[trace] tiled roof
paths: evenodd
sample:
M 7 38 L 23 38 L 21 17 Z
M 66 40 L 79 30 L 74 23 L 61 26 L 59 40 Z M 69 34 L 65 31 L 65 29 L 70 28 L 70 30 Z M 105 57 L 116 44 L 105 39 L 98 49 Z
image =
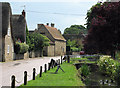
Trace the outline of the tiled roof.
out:
M 49 32 L 52 36 L 54 39 L 58 40 L 67 41 L 65 39 L 56 28 L 48 26 L 49 25 L 44 25 Z

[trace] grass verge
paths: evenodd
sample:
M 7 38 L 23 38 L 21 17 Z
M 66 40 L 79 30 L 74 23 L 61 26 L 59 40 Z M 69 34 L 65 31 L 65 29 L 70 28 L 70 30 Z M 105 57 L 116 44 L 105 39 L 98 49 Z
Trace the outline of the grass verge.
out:
M 75 67 L 76 66 L 74 66 L 71 64 L 67 63 L 63 63 L 61 66 L 62 68 L 65 72 L 65 73 L 61 71 L 61 70 L 60 68 L 57 74 L 54 74 L 55 70 L 56 72 L 57 67 L 54 68 L 49 71 L 46 72 L 48 73 L 43 73 L 41 78 L 38 76 L 37 75 L 36 80 L 33 80 L 29 81 L 27 85 L 25 86 L 84 86 L 84 85 L 80 79 L 81 78 L 78 78 L 77 74 L 78 72 Z M 25 88 L 23 86 L 25 85 L 22 85 L 18 88 Z

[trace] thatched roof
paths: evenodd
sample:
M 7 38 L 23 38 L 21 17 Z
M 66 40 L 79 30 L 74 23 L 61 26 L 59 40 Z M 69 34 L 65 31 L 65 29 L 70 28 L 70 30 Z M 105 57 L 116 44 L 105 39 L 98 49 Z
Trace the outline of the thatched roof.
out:
M 26 36 L 26 21 L 23 15 L 12 15 L 12 25 L 13 35 L 17 41 L 19 39 L 22 41 L 20 42 L 25 42 Z
M 11 20 L 11 16 L 12 14 L 10 4 L 6 2 L 0 2 L 0 3 L 2 7 L 2 36 L 4 37 L 7 33 L 8 28 L 9 24 L 9 23 Z M 1 8 L 1 7 L 0 6 L 0 8 Z M 1 13 L 0 12 L 0 14 L 1 14 Z

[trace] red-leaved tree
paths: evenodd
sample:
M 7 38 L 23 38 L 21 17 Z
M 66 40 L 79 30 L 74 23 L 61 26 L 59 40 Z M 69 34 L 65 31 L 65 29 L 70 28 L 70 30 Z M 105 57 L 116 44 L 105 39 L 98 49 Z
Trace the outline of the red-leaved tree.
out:
M 105 2 L 103 3 L 97 4 L 91 8 L 91 11 L 90 9 L 87 15 L 87 20 L 88 34 L 86 38 L 85 37 L 84 46 L 85 52 L 90 54 L 99 53 L 108 54 L 112 54 L 113 57 L 115 55 L 115 51 L 120 49 L 120 2 Z

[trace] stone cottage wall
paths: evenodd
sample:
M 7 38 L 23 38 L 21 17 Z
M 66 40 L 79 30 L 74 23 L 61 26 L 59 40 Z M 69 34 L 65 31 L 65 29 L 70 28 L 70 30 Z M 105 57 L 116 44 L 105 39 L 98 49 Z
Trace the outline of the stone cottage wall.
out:
M 5 61 L 12 61 L 14 58 L 14 46 L 12 38 L 10 26 L 8 29 L 8 33 L 5 37 Z
M 55 44 L 55 56 L 65 55 L 66 53 L 66 42 L 62 41 L 57 41 L 56 39 Z
M 49 47 L 48 45 L 48 54 L 46 55 L 51 56 L 55 56 L 55 46 L 54 45 L 50 45 Z

